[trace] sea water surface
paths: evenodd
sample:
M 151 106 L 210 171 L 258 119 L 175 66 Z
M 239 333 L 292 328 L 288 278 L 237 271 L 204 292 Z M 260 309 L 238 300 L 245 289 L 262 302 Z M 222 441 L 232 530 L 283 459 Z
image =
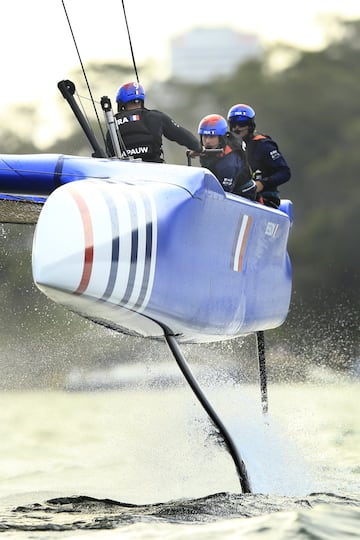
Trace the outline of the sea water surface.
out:
M 256 384 L 236 384 L 230 381 L 207 382 L 203 389 L 229 430 L 246 465 L 252 489 L 252 494 L 242 494 L 234 463 L 199 403 L 181 377 L 166 386 L 160 384 L 163 365 L 153 364 L 149 379 L 149 366 L 123 367 L 123 375 L 137 381 L 117 389 L 80 390 L 69 384 L 68 389 L 36 391 L 2 391 L 0 398 L 0 530 L 3 538 L 66 538 L 183 539 L 231 539 L 240 538 L 269 539 L 323 539 L 360 538 L 360 462 L 359 380 L 335 377 L 310 383 L 268 384 L 269 412 L 265 417 L 261 411 L 259 389 Z

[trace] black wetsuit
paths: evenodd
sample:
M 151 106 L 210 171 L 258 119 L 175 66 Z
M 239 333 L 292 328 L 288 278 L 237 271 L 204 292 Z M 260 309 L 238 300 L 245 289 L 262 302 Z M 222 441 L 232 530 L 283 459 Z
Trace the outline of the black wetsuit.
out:
M 151 110 L 144 108 L 120 111 L 114 116 L 123 142 L 127 151 L 120 145 L 122 152 L 122 157 L 128 156 L 152 162 L 163 162 L 162 137 L 164 136 L 168 139 L 197 152 L 201 152 L 201 147 L 197 138 L 189 131 L 179 125 L 166 114 L 157 110 Z M 107 134 L 107 145 L 110 156 L 115 154 L 109 134 Z
M 261 181 L 264 186 L 262 191 L 258 195 L 264 198 L 264 202 L 273 200 L 277 207 L 280 203 L 280 196 L 278 190 L 278 186 L 288 181 L 291 176 L 291 171 L 285 159 L 279 150 L 277 143 L 271 139 L 268 135 L 254 133 L 251 137 L 244 139 L 246 146 L 246 154 L 248 163 L 253 173 L 258 170 L 261 172 Z
M 219 138 L 224 147 L 220 148 L 218 153 L 211 153 L 200 156 L 200 165 L 209 169 L 218 179 L 222 185 L 225 191 L 251 199 L 255 199 L 255 187 L 254 183 L 251 179 L 251 172 L 246 161 L 246 156 L 239 139 L 230 132 L 223 137 Z

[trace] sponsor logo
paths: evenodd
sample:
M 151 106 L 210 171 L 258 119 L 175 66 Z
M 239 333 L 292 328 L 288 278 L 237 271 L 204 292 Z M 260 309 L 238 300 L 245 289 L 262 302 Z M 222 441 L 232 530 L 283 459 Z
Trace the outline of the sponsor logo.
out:
M 268 222 L 266 226 L 265 233 L 265 235 L 274 237 L 275 236 L 278 229 L 279 225 L 271 222 Z
M 233 182 L 233 178 L 224 178 L 223 181 L 223 186 L 230 187 L 228 186 L 232 186 Z
M 276 150 L 272 150 L 270 153 L 270 158 L 271 156 L 272 160 L 274 160 L 278 159 L 280 157 L 280 153 Z
M 118 118 L 117 120 L 117 124 L 119 125 L 122 125 L 129 122 L 129 119 L 126 117 L 122 118 Z
M 122 157 L 138 155 L 145 154 L 149 152 L 149 147 L 147 146 L 143 146 L 145 147 L 139 147 L 131 149 L 129 149 L 125 152 L 126 151 L 122 152 Z

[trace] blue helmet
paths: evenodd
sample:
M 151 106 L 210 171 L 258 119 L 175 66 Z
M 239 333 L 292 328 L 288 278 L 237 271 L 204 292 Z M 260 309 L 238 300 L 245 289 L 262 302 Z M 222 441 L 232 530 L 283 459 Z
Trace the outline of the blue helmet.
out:
M 240 125 L 247 126 L 253 131 L 256 127 L 255 120 L 255 112 L 253 108 L 248 105 L 244 104 L 236 104 L 229 109 L 227 117 L 229 123 L 230 129 L 236 125 Z
M 145 98 L 145 92 L 143 86 L 136 82 L 131 82 L 125 84 L 120 87 L 117 93 L 116 98 L 116 102 L 121 106 L 131 101 L 139 101 L 144 102 Z
M 227 123 L 225 119 L 221 116 L 217 114 L 211 114 L 204 117 L 200 122 L 198 128 L 198 132 L 201 136 L 204 135 L 212 135 L 223 136 L 227 133 L 228 129 Z

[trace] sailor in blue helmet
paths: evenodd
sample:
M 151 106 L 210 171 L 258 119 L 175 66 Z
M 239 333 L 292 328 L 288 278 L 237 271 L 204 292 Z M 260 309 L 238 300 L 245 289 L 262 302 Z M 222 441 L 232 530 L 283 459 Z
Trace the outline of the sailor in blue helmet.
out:
M 200 154 L 200 165 L 210 170 L 218 179 L 222 185 L 225 191 L 229 192 L 254 200 L 256 195 L 256 186 L 246 161 L 246 157 L 240 139 L 229 132 L 226 120 L 221 115 L 215 114 L 211 114 L 204 117 L 199 123 L 198 130 L 201 145 L 204 149 L 204 152 Z M 195 157 L 195 153 L 191 151 L 190 156 Z
M 256 132 L 255 113 L 254 109 L 248 105 L 244 104 L 236 104 L 229 109 L 227 118 L 230 131 L 239 136 L 245 144 L 246 156 L 257 186 L 257 199 L 265 204 L 277 208 L 280 204 L 280 195 L 278 190 L 278 186 L 288 181 L 291 176 L 291 171 L 284 157 L 279 150 L 277 143 L 269 136 Z
M 144 104 L 145 100 L 145 92 L 143 86 L 136 82 L 130 82 L 121 86 L 117 93 L 116 99 L 118 111 L 115 115 L 115 119 L 122 140 L 126 149 L 123 152 L 122 157 L 128 156 L 151 162 L 164 162 L 162 143 L 162 137 L 164 136 L 168 139 L 177 143 L 191 150 L 201 151 L 199 142 L 195 136 L 189 131 L 179 125 L 167 115 L 160 111 L 147 109 Z M 108 155 L 115 155 L 110 138 L 108 135 L 107 139 Z

